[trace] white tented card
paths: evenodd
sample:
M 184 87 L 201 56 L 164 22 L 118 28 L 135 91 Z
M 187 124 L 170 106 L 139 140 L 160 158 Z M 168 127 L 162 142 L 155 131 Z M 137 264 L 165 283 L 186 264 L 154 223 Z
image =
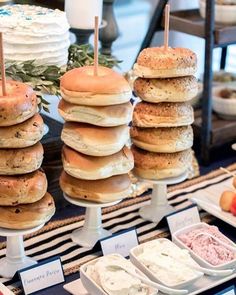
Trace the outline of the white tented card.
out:
M 178 230 L 190 225 L 192 225 L 201 222 L 200 217 L 197 206 L 195 205 L 192 206 L 186 209 L 181 210 L 175 213 L 173 213 L 167 216 L 167 220 L 171 234 L 172 234 Z
M 128 257 L 131 249 L 139 244 L 136 229 L 134 229 L 136 228 L 125 231 L 123 231 L 117 234 L 115 234 L 110 237 L 100 240 L 100 242 L 102 250 L 104 256 L 109 254 L 113 254 L 116 253 L 121 255 L 124 257 Z
M 0 282 L 0 295 L 14 295 L 14 293 L 10 291 L 7 287 Z
M 61 283 L 66 281 L 65 280 L 64 275 L 61 263 L 60 257 L 55 257 L 55 258 L 45 261 L 19 271 L 19 276 L 21 280 L 25 295 L 30 294 L 31 294 L 38 291 L 54 286 Z
M 236 295 L 236 290 L 234 286 L 232 286 L 228 288 L 223 290 L 220 292 L 214 295 Z

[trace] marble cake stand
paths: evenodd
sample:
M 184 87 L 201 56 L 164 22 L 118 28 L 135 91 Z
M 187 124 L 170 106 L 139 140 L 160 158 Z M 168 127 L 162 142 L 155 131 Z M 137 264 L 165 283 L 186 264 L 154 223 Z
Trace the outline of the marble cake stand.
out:
M 7 278 L 12 278 L 18 270 L 37 264 L 37 261 L 26 256 L 24 248 L 23 237 L 25 235 L 30 234 L 37 231 L 45 225 L 43 224 L 34 228 L 23 230 L 14 230 L 10 229 L 0 228 L 0 236 L 7 237 L 6 248 L 6 256 L 0 260 L 0 276 Z
M 152 222 L 159 223 L 163 217 L 175 211 L 173 207 L 168 204 L 167 197 L 167 186 L 170 185 L 179 183 L 183 181 L 187 178 L 188 174 L 187 170 L 186 172 L 178 177 L 174 178 L 168 178 L 160 180 L 152 180 L 141 178 L 140 179 L 153 184 L 153 189 L 151 199 L 151 204 L 146 206 L 142 207 L 139 211 L 140 216 L 144 219 Z
M 93 203 L 85 200 L 77 199 L 70 198 L 68 195 L 64 194 L 65 199 L 72 204 L 86 208 L 85 219 L 83 227 L 72 232 L 71 237 L 72 241 L 77 244 L 84 247 L 90 248 L 94 247 L 97 242 L 101 239 L 113 235 L 110 231 L 103 229 L 102 224 L 102 208 L 103 208 L 115 205 L 121 201 L 120 200 L 113 202 L 103 204 Z

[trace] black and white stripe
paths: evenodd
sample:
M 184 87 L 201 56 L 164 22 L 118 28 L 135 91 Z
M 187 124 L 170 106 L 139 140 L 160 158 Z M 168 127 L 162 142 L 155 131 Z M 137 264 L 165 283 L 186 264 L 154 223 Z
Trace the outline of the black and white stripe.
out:
M 79 221 L 74 223 L 57 228 L 28 239 L 25 242 L 26 254 L 38 260 L 46 259 L 58 255 L 60 256 L 63 264 L 64 270 L 66 270 L 86 262 L 100 255 L 97 249 L 88 250 L 73 243 L 70 239 L 70 233 L 83 225 L 83 221 Z M 169 230 L 166 225 L 158 226 L 154 223 L 144 221 L 138 214 L 139 209 L 150 202 L 145 200 L 144 201 L 136 204 L 132 204 L 108 213 L 103 213 L 103 226 L 114 233 L 132 227 L 136 227 L 140 242 L 144 241 Z M 214 191 L 217 191 L 218 186 L 229 185 L 229 176 L 224 174 L 211 179 L 202 181 L 202 182 L 183 189 L 178 189 L 172 192 L 170 192 L 168 196 L 170 204 L 174 206 L 177 209 L 181 209 L 190 205 L 191 203 L 188 199 L 195 193 L 201 190 L 210 188 Z M 11 287 L 15 282 L 0 278 L 0 281 Z M 0 259 L 4 257 L 6 250 L 5 248 L 0 251 Z

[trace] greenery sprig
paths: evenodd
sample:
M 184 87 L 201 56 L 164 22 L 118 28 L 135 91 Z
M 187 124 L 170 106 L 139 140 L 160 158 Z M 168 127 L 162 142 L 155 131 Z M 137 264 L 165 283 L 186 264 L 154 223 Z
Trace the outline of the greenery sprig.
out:
M 67 70 L 71 69 L 84 66 L 87 65 L 93 65 L 94 63 L 94 52 L 92 47 L 90 44 L 80 45 L 76 45 L 74 44 L 70 46 L 69 50 L 68 65 Z M 101 54 L 99 54 L 98 61 L 100 65 L 111 68 L 118 66 L 121 61 L 118 60 L 112 56 L 105 55 Z
M 39 108 L 49 112 L 49 103 L 43 98 L 43 94 L 60 95 L 60 78 L 66 71 L 74 68 L 81 67 L 87 65 L 93 65 L 94 59 L 93 49 L 91 45 L 88 44 L 84 45 L 78 45 L 74 44 L 70 46 L 69 51 L 68 62 L 67 66 L 61 67 L 53 65 L 39 65 L 33 60 L 23 62 L 11 61 L 7 61 L 5 66 L 6 70 L 6 74 L 8 78 L 26 83 L 32 87 L 35 91 L 39 99 Z M 121 62 L 113 57 L 108 56 L 100 54 L 99 57 L 99 64 L 111 68 L 117 66 Z

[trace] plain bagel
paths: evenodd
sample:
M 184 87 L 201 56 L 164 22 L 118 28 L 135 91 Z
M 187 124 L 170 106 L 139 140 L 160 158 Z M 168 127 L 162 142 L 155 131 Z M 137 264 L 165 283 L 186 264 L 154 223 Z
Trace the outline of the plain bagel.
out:
M 124 174 L 110 177 L 105 179 L 95 180 L 86 180 L 78 179 L 69 175 L 63 171 L 60 178 L 60 186 L 63 192 L 72 198 L 78 199 L 82 199 L 94 202 L 101 203 L 113 202 L 121 199 L 126 198 L 131 194 L 131 181 L 128 174 Z
M 100 127 L 87 124 L 67 122 L 64 125 L 61 136 L 63 142 L 70 147 L 77 151 L 87 155 L 94 156 L 106 156 L 114 154 L 121 150 L 126 144 L 129 138 L 129 128 L 127 125 L 123 125 L 115 127 Z
M 132 92 L 129 84 L 124 77 L 111 69 L 101 66 L 98 67 L 98 74 L 96 77 L 94 74 L 94 66 L 85 66 L 79 68 L 73 69 L 67 72 L 62 76 L 60 84 L 61 94 L 64 100 L 71 103 L 81 105 L 100 106 L 104 106 L 120 104 L 128 102 L 132 96 Z

